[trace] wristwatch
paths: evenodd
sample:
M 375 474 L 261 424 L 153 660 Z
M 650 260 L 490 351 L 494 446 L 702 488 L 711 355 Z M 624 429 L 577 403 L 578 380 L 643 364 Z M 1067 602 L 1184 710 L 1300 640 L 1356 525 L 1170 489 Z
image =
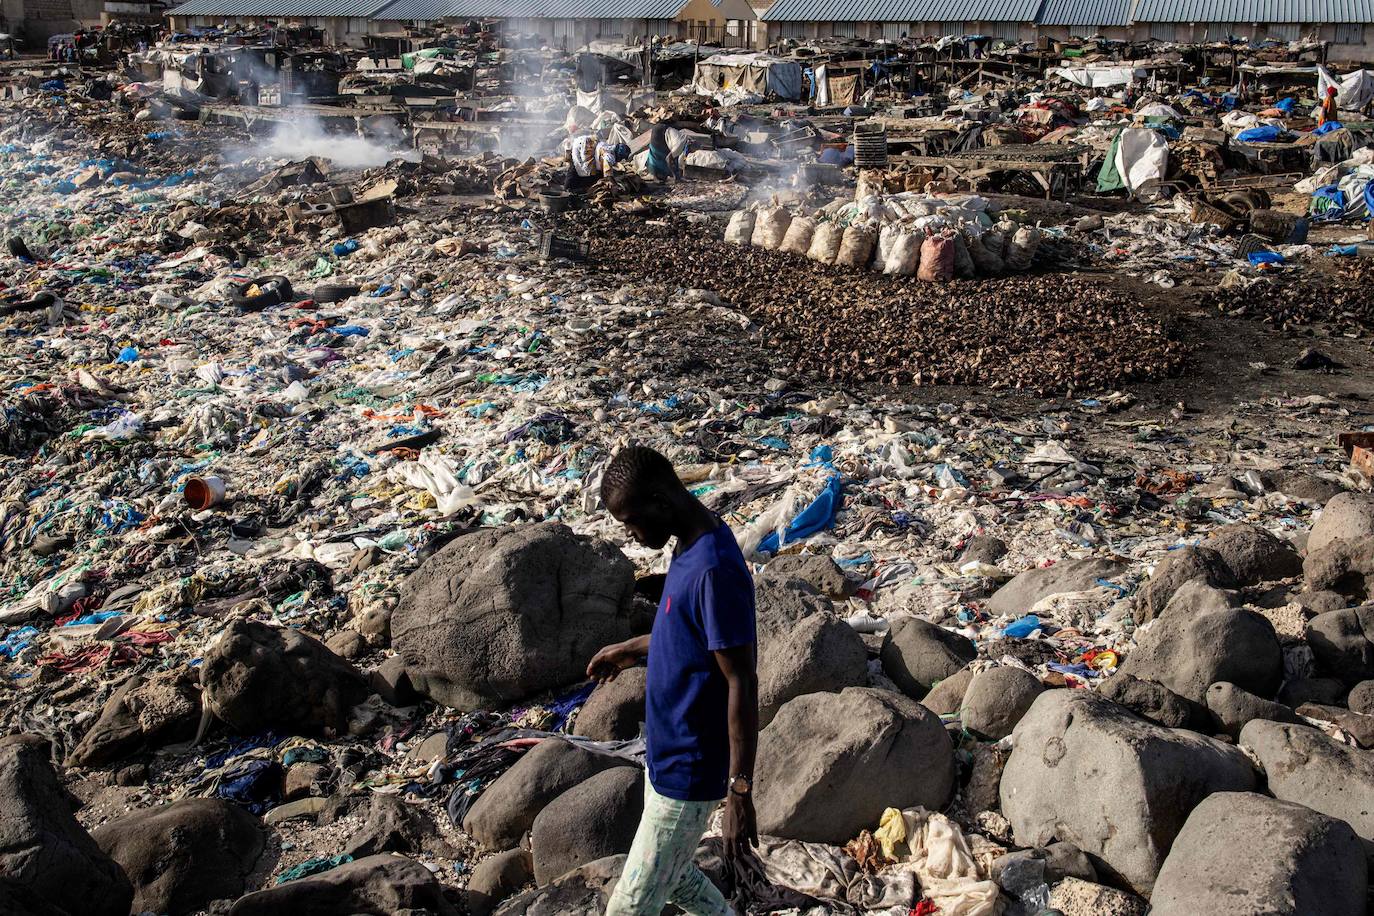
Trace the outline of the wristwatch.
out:
M 751 794 L 752 788 L 752 778 L 747 775 L 740 774 L 732 777 L 729 782 L 729 791 L 733 794 L 743 796 L 747 796 Z

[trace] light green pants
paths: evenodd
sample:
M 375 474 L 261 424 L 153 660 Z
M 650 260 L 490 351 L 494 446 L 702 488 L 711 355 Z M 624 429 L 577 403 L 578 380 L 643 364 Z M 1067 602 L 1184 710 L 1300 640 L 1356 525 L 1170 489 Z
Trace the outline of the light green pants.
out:
M 710 815 L 719 804 L 719 800 L 707 802 L 684 802 L 664 797 L 654 791 L 646 775 L 644 812 L 621 875 L 606 909 L 607 916 L 658 916 L 669 901 L 690 916 L 733 916 L 733 912 L 720 892 L 693 862 L 694 855 Z

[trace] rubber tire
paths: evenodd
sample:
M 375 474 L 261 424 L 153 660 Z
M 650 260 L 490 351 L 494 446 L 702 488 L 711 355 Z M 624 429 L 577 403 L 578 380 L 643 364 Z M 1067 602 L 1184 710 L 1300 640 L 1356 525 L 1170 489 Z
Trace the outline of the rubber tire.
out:
M 318 303 L 333 303 L 343 301 L 361 292 L 361 287 L 356 285 L 338 284 L 326 284 L 315 287 L 310 296 Z
M 255 311 L 286 302 L 293 301 L 293 293 L 289 279 L 280 275 L 269 275 L 238 285 L 231 299 L 231 304 L 244 311 Z M 255 285 L 264 290 L 258 294 L 250 297 L 246 295 L 247 290 Z M 269 285 L 274 288 L 266 289 Z

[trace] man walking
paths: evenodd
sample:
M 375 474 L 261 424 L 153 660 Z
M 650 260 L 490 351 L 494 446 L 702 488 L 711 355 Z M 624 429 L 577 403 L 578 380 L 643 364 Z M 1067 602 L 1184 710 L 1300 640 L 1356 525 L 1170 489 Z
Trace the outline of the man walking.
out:
M 724 797 L 723 837 L 726 857 L 742 856 L 750 843 L 758 844 L 751 787 L 758 731 L 754 590 L 749 570 L 729 528 L 686 490 L 666 457 L 649 448 L 630 446 L 616 454 L 602 477 L 601 497 L 608 510 L 642 546 L 658 549 L 677 539 L 651 635 L 605 647 L 588 664 L 589 676 L 605 682 L 647 657 L 646 740 L 647 775 L 644 812 L 620 879 L 608 905 L 607 916 L 657 916 L 668 901 L 692 916 L 722 916 L 733 912 L 720 893 L 693 863 L 693 856 L 711 814 Z

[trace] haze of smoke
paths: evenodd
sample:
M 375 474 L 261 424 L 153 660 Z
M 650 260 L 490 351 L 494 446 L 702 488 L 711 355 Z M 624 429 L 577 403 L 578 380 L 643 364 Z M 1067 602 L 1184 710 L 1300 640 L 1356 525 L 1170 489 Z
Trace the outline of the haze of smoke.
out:
M 280 123 L 272 135 L 261 145 L 236 151 L 239 157 L 260 156 L 298 160 L 310 157 L 320 157 L 341 168 L 354 169 L 377 167 L 396 159 L 419 161 L 419 151 L 399 147 L 400 136 L 391 137 L 392 142 L 350 134 L 327 132 L 321 120 L 315 115 L 299 111 L 294 121 Z

